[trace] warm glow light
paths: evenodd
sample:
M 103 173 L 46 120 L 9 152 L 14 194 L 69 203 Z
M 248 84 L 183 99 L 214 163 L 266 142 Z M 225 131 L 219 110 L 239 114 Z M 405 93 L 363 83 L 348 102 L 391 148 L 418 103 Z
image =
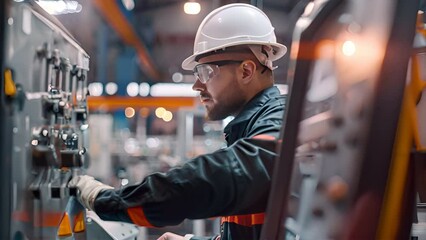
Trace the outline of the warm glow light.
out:
M 145 117 L 145 118 L 149 116 L 150 111 L 149 108 L 143 107 L 145 108 L 141 108 L 139 112 L 139 113 L 141 117 Z
M 158 107 L 155 111 L 155 115 L 159 118 L 162 118 L 164 114 L 166 111 L 166 109 L 162 107 Z
M 173 114 L 169 111 L 167 111 L 163 114 L 162 119 L 167 122 L 168 122 L 172 120 L 173 116 Z
M 344 55 L 348 56 L 352 56 L 354 55 L 356 51 L 356 47 L 353 41 L 348 40 L 344 42 L 342 46 L 342 51 Z
M 184 12 L 187 14 L 191 15 L 195 15 L 200 13 L 201 7 L 199 3 L 197 2 L 186 2 L 184 5 Z
M 330 66 L 333 70 L 331 74 L 337 74 L 337 79 L 339 79 L 339 86 L 341 83 L 352 84 L 359 81 L 363 81 L 367 79 L 374 81 L 382 63 L 385 51 L 384 44 L 387 41 L 386 34 L 382 34 L 381 29 L 374 28 L 367 28 L 358 34 L 348 33 L 346 30 L 340 33 L 335 44 L 336 50 L 335 58 Z M 322 80 L 320 85 L 324 85 Z
M 131 107 L 127 107 L 125 110 L 125 116 L 128 118 L 132 118 L 135 114 L 135 110 Z
M 155 110 L 155 114 L 157 117 L 162 119 L 167 122 L 171 121 L 173 119 L 173 115 L 172 112 L 169 111 L 162 107 L 160 107 Z

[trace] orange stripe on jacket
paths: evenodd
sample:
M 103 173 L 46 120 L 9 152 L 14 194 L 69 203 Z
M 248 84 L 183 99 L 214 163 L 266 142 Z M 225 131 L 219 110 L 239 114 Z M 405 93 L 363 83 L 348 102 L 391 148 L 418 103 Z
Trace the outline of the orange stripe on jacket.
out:
M 133 223 L 134 223 L 140 226 L 151 227 L 153 227 L 154 226 L 150 224 L 146 218 L 142 208 L 140 207 L 131 207 L 133 208 L 128 208 L 127 211 L 128 214 Z
M 252 214 L 242 215 L 230 216 L 222 217 L 221 221 L 222 223 L 226 222 L 235 223 L 239 225 L 247 226 L 251 226 L 255 225 L 262 224 L 264 223 L 265 213 L 260 213 L 256 214 Z
M 252 138 L 255 139 L 264 140 L 268 140 L 272 141 L 277 139 L 276 138 L 272 136 L 265 134 L 259 134 L 261 135 L 257 135 Z

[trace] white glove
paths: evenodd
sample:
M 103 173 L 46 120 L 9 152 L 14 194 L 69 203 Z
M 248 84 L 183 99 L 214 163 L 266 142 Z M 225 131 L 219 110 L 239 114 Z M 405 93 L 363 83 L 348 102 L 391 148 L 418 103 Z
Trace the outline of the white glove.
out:
M 189 234 L 184 235 L 186 236 L 181 236 L 173 233 L 167 232 L 165 233 L 156 240 L 188 240 L 192 237 L 195 235 Z
M 68 187 L 74 187 L 78 189 L 78 191 L 77 195 L 79 200 L 84 206 L 90 210 L 94 210 L 94 201 L 99 193 L 100 192 L 104 190 L 110 189 L 114 189 L 114 188 L 108 185 L 102 183 L 96 180 L 92 177 L 90 176 L 85 175 L 81 176 L 77 176 L 73 177 L 71 181 L 68 183 Z

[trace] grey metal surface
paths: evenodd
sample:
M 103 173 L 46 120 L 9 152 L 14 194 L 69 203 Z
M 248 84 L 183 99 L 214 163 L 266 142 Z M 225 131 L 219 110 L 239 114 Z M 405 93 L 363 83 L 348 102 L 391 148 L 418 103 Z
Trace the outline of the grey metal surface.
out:
M 368 142 L 367 138 L 372 116 L 372 109 L 374 105 L 374 90 L 378 80 L 377 75 L 380 70 L 381 59 L 374 60 L 373 52 L 370 59 L 355 55 L 351 58 L 344 55 L 336 42 L 363 38 L 370 39 L 374 36 L 374 40 L 369 44 L 382 47 L 386 46 L 387 37 L 390 33 L 390 27 L 393 10 L 396 4 L 384 1 L 377 1 L 375 5 L 368 6 L 360 1 L 349 1 L 345 7 L 335 13 L 319 27 L 317 37 L 314 41 L 319 42 L 318 53 L 310 68 L 309 85 L 307 92 L 302 116 L 303 120 L 299 126 L 298 140 L 300 144 L 296 150 L 291 191 L 288 205 L 289 209 L 286 225 L 296 238 L 305 239 L 332 239 L 342 237 L 348 228 L 347 216 L 353 211 L 352 201 L 357 192 L 366 146 L 363 144 Z M 333 53 L 327 52 L 326 42 L 321 48 L 321 41 L 332 39 L 330 44 L 336 47 Z M 347 33 L 347 29 L 356 25 L 363 31 Z M 357 42 L 358 52 L 366 47 L 365 43 Z M 374 16 L 366 16 L 365 13 L 372 10 L 376 8 Z M 304 18 L 309 19 L 309 14 L 299 19 L 301 26 Z M 321 5 L 324 1 L 314 1 L 314 5 Z M 304 171 L 306 165 L 310 166 L 311 172 Z M 368 60 L 370 64 L 362 67 Z M 372 33 L 376 31 L 381 34 Z
M 410 42 L 414 28 L 415 13 L 413 4 L 406 8 L 400 8 L 404 3 L 400 1 L 359 1 L 318 0 L 310 2 L 296 24 L 290 56 L 292 57 L 289 67 L 290 93 L 283 134 L 283 142 L 280 149 L 282 155 L 276 166 L 265 225 L 262 234 L 262 239 L 372 239 L 378 226 L 380 211 L 393 145 L 405 81 L 409 56 Z M 346 44 L 353 46 L 352 52 L 347 52 Z M 394 54 L 402 57 L 395 61 Z M 404 21 L 405 27 L 400 26 L 400 21 Z M 370 209 L 359 209 L 370 205 Z M 276 221 L 280 216 L 282 222 Z
M 2 132 L 6 129 L 11 129 L 12 136 L 8 136 L 10 141 L 11 166 L 5 170 L 12 174 L 11 204 L 1 203 L 10 212 L 4 221 L 8 223 L 4 225 L 11 234 L 1 239 L 65 239 L 69 240 L 102 239 L 134 239 L 138 232 L 136 227 L 124 224 L 105 224 L 101 221 L 86 221 L 85 210 L 75 197 L 76 189 L 70 189 L 67 185 L 72 176 L 82 174 L 88 165 L 88 112 L 86 98 L 88 93 L 87 86 L 87 73 L 89 69 L 89 56 L 83 49 L 53 17 L 43 12 L 32 1 L 24 2 L 10 1 L 10 16 L 7 20 L 5 43 L 4 68 L 11 70 L 17 93 L 9 97 L 11 122 L 12 127 L 2 124 Z
M 7 196 L 11 196 L 11 175 L 10 171 L 11 165 L 11 156 L 9 136 L 11 135 L 10 120 L 10 116 L 9 112 L 10 104 L 7 103 L 7 98 L 5 92 L 5 80 L 3 72 L 4 70 L 5 58 L 4 54 L 7 46 L 3 41 L 0 47 L 0 65 L 2 72 L 0 84 L 0 156 L 0 187 L 5 197 L 0 198 L 0 223 L 0 239 L 10 239 L 10 226 L 11 198 Z M 5 39 L 5 27 L 7 23 L 7 19 L 9 14 L 9 1 L 0 1 L 0 39 Z
M 98 240 L 104 239 L 125 240 L 129 240 L 136 239 L 139 233 L 139 230 L 137 226 L 133 224 L 123 223 L 124 222 L 105 221 L 101 220 L 95 213 L 91 211 L 87 211 L 87 217 L 88 239 L 100 239 Z
M 11 203 L 8 207 L 11 213 L 8 217 L 10 236 L 1 239 L 69 239 L 69 235 L 62 237 L 57 236 L 59 225 L 65 214 L 69 215 L 71 224 L 73 224 L 76 214 L 84 210 L 81 206 L 76 208 L 75 200 L 71 196 L 67 184 L 72 175 L 81 170 L 82 164 L 65 163 L 65 161 L 85 161 L 84 152 L 79 151 L 88 147 L 84 140 L 86 132 L 80 127 L 85 124 L 84 120 L 76 118 L 76 111 L 85 108 L 85 97 L 87 90 L 84 84 L 84 97 L 74 101 L 71 97 L 77 88 L 71 88 L 71 81 L 78 82 L 78 80 L 71 80 L 71 69 L 77 71 L 82 77 L 88 70 L 89 58 L 86 53 L 63 28 L 51 21 L 50 17 L 41 12 L 37 12 L 32 4 L 28 2 L 21 3 L 8 1 L 11 5 L 8 9 L 10 14 L 5 29 L 6 35 L 4 39 L 5 46 L 4 67 L 12 71 L 13 80 L 16 86 L 17 92 L 8 99 L 10 106 L 10 113 L 12 124 L 11 131 L 12 135 L 8 136 L 11 146 L 11 166 L 5 170 L 11 172 L 12 180 Z M 86 239 L 85 233 L 72 233 L 72 239 Z

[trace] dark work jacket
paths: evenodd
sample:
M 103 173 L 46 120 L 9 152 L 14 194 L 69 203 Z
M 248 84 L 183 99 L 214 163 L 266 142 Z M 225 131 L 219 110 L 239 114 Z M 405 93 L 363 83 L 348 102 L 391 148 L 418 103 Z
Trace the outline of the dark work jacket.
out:
M 100 193 L 94 203 L 95 212 L 103 219 L 129 222 L 144 226 L 159 227 L 179 224 L 185 219 L 200 219 L 221 216 L 221 240 L 242 240 L 259 239 L 271 181 L 272 168 L 275 157 L 276 145 L 282 123 L 285 102 L 285 98 L 275 86 L 259 92 L 226 127 L 224 131 L 227 147 L 216 151 L 212 153 L 199 156 L 189 161 L 180 167 L 174 168 L 165 173 L 155 173 L 148 176 L 140 184 L 128 186 L 120 190 L 107 190 Z M 190 239 L 207 239 L 194 237 Z

